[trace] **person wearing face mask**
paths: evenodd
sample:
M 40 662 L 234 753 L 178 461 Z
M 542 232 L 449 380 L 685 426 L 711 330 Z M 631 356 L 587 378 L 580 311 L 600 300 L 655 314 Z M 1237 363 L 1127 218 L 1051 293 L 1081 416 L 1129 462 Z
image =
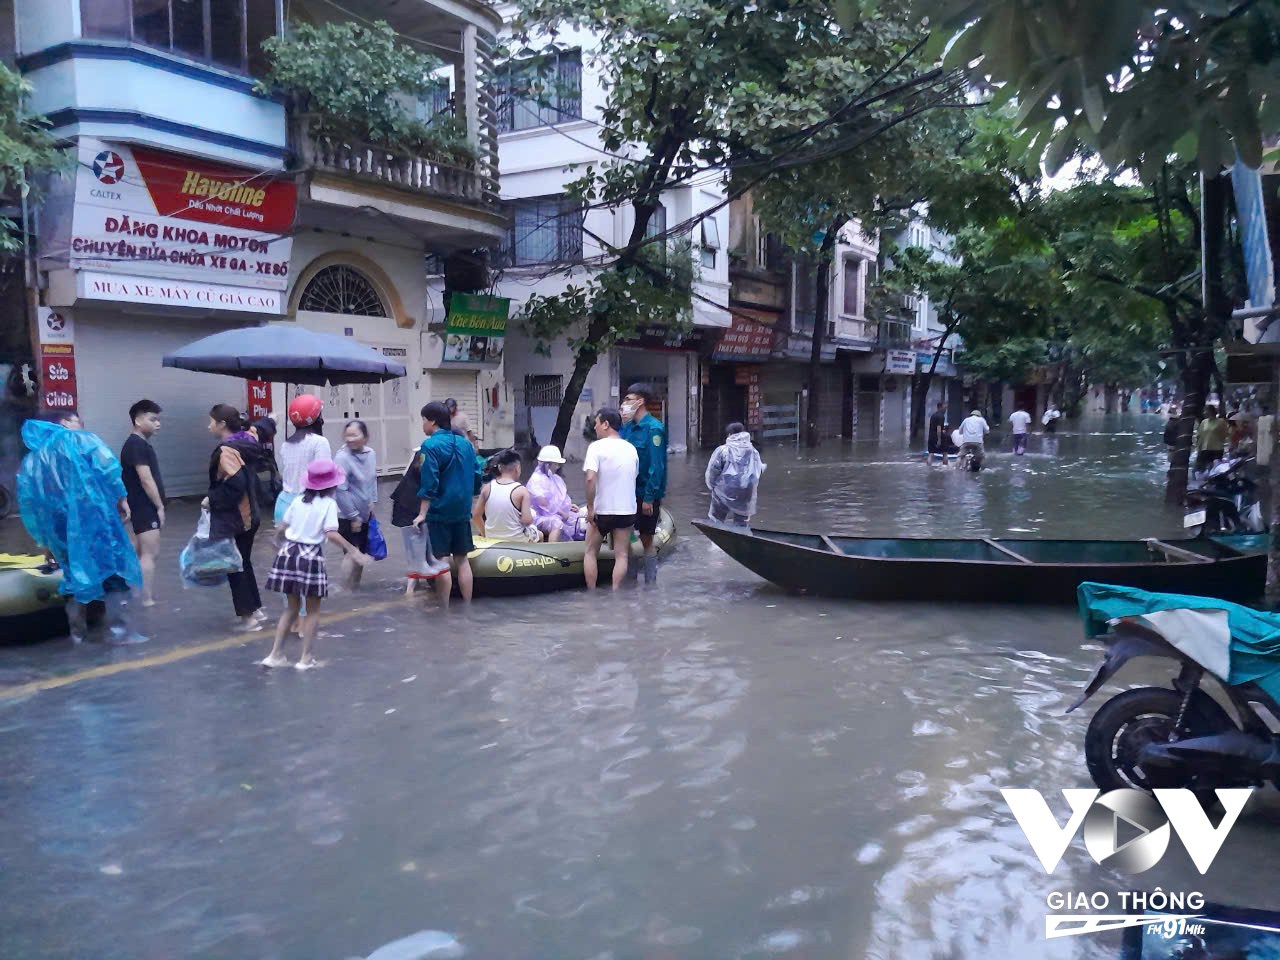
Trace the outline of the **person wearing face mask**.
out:
M 654 398 L 653 387 L 643 383 L 635 383 L 627 388 L 622 409 L 623 425 L 619 435 L 636 448 L 639 464 L 636 485 L 637 510 L 635 527 L 644 549 L 643 568 L 645 582 L 652 584 L 657 581 L 657 561 L 654 540 L 666 484 L 667 460 L 667 441 L 664 425 L 649 413 L 648 407 Z

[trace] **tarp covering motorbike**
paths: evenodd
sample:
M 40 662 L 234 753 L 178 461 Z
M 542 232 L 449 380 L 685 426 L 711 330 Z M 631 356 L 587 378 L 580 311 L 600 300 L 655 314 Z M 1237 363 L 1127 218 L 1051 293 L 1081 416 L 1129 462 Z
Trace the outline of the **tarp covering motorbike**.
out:
M 135 587 L 142 582 L 138 560 L 117 512 L 117 501 L 125 495 L 120 462 L 94 434 L 43 421 L 27 420 L 22 429 L 23 441 L 30 451 L 24 459 L 17 477 L 17 492 L 22 521 L 37 544 L 50 549 L 64 573 L 60 591 L 85 604 L 104 596 L 103 583 L 116 575 Z
M 1078 586 L 1078 609 L 1088 637 L 1095 637 L 1107 632 L 1108 620 L 1126 617 L 1142 617 L 1176 647 L 1206 666 L 1214 667 L 1214 658 L 1205 646 L 1225 646 L 1228 652 L 1226 680 L 1230 685 L 1254 681 L 1273 697 L 1280 697 L 1280 615 L 1264 613 L 1241 605 L 1206 597 L 1152 592 L 1101 583 L 1085 582 Z M 1170 618 L 1161 615 L 1174 610 L 1225 614 L 1225 625 L 1222 617 Z

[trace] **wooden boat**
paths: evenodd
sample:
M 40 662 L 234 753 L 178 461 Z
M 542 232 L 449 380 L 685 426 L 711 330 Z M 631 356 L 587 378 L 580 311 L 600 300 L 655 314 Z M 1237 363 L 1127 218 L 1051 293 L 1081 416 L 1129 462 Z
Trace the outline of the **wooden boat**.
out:
M 694 526 L 737 561 L 764 578 L 786 589 L 829 596 L 871 600 L 1075 603 L 1078 583 L 1096 581 L 1156 591 L 1192 594 L 1248 603 L 1261 595 L 1266 567 L 1266 538 L 1218 536 L 1168 542 L 1154 539 L 1128 541 L 1074 540 L 873 538 L 767 531 L 694 520 Z
M 533 543 L 521 541 L 498 541 L 475 537 L 475 549 L 469 554 L 476 595 L 500 595 L 539 592 L 585 585 L 583 571 L 584 541 L 572 541 Z M 659 558 L 674 548 L 677 539 L 674 518 L 665 508 L 661 509 L 654 541 Z M 599 583 L 608 585 L 613 569 L 613 551 L 602 546 L 599 556 Z M 633 531 L 629 554 L 631 564 L 638 565 L 642 556 L 641 545 Z

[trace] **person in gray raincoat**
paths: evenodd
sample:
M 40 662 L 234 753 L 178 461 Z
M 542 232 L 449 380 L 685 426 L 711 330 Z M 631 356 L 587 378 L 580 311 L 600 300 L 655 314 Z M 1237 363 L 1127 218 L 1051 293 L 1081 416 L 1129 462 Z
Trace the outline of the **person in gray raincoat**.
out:
M 766 467 L 752 443 L 751 436 L 740 422 L 728 425 L 726 442 L 715 450 L 708 463 L 705 474 L 706 487 L 711 491 L 710 519 L 717 522 L 729 522 L 739 525 L 747 525 L 751 516 L 757 511 L 757 495 L 759 480 Z

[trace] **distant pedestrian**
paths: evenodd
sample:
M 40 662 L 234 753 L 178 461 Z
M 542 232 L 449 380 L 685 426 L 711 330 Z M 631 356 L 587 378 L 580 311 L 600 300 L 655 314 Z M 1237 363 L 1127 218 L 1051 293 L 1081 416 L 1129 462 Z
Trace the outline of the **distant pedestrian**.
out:
M 985 437 L 990 431 L 989 425 L 979 410 L 974 409 L 969 416 L 962 421 L 959 430 L 961 441 L 959 460 L 963 462 L 966 455 L 970 455 L 977 466 L 981 466 L 984 459 L 984 443 Z
M 457 574 L 460 596 L 468 603 L 472 598 L 473 574 L 468 555 L 474 548 L 471 523 L 473 497 L 476 492 L 475 450 L 466 438 L 453 432 L 448 408 L 442 403 L 432 401 L 421 409 L 425 438 L 420 450 L 422 454 L 419 508 L 414 525 L 425 525 L 432 548 L 439 558 L 450 557 Z M 448 607 L 453 580 L 452 572 L 445 572 L 435 580 L 436 591 L 443 607 Z
M 208 429 L 218 440 L 208 467 L 209 488 L 205 503 L 210 512 L 210 537 L 214 540 L 229 539 L 234 541 L 240 555 L 243 569 L 239 572 L 228 574 L 228 581 L 240 629 L 249 632 L 261 630 L 266 618 L 252 562 L 252 547 L 261 523 L 257 472 L 263 451 L 255 437 L 245 429 L 238 410 L 230 404 L 217 404 L 210 410 Z
M 373 514 L 373 506 L 378 502 L 376 453 L 368 444 L 369 436 L 368 427 L 363 421 L 356 419 L 348 422 L 344 429 L 344 443 L 333 460 L 345 474 L 345 480 L 339 486 L 335 497 L 339 512 L 339 533 L 362 553 L 368 553 L 370 519 Z M 344 581 L 349 590 L 359 586 L 365 568 L 346 555 L 342 565 Z
M 1169 403 L 1169 415 L 1163 433 L 1163 442 L 1166 446 L 1170 461 L 1172 461 L 1177 446 L 1178 434 L 1182 419 L 1177 404 Z
M 519 452 L 510 447 L 490 457 L 490 468 L 495 477 L 484 485 L 473 509 L 473 525 L 486 538 L 496 540 L 518 540 L 528 542 L 540 542 L 541 534 L 535 525 L 529 490 L 520 482 L 521 460 Z
M 757 509 L 757 494 L 759 481 L 766 467 L 752 443 L 750 434 L 741 422 L 728 424 L 726 442 L 713 452 L 705 471 L 704 480 L 711 495 L 709 518 L 717 522 L 727 522 L 746 527 Z
M 938 401 L 935 411 L 931 416 L 928 425 L 927 451 L 931 458 L 937 456 L 945 457 L 948 451 L 946 431 L 946 401 Z
M 620 437 L 619 431 L 623 424 L 620 411 L 614 408 L 603 408 L 595 415 L 594 428 L 597 439 L 588 446 L 584 461 L 588 528 L 586 538 L 584 561 L 584 577 L 588 589 L 595 589 L 598 576 L 598 551 L 606 539 L 610 540 L 614 556 L 612 584 L 614 590 L 619 589 L 627 573 L 631 531 L 636 519 L 637 503 L 636 492 L 639 461 L 635 446 Z
M 328 593 L 328 581 L 325 564 L 324 545 L 327 541 L 339 547 L 359 564 L 368 565 L 373 560 L 341 536 L 335 492 L 345 479 L 341 469 L 332 460 L 322 459 L 309 464 L 304 482 L 305 490 L 287 509 L 275 538 L 279 548 L 266 584 L 267 589 L 286 594 L 287 608 L 277 623 L 272 650 L 261 663 L 265 666 L 276 667 L 288 665 L 283 650 L 285 636 L 300 616 L 303 599 L 307 598 L 309 611 L 302 623 L 303 646 L 296 668 L 307 669 L 318 665 L 312 653 L 312 646 L 318 624 L 317 617 L 321 601 Z
M 150 441 L 155 432 L 160 429 L 160 406 L 147 398 L 133 404 L 129 411 L 132 429 L 121 450 L 122 479 L 126 490 L 131 516 L 128 532 L 138 558 L 142 576 L 142 607 L 155 606 L 154 581 L 161 534 L 166 519 L 164 487 L 156 452 Z
M 141 571 L 126 530 L 132 518 L 118 460 L 98 437 L 82 429 L 81 419 L 74 411 L 53 411 L 40 420 L 25 421 L 21 437 L 28 451 L 18 472 L 16 485 L 20 516 L 32 539 L 58 563 L 64 575 L 58 592 L 68 597 L 67 610 L 72 642 L 79 643 L 88 637 L 87 608 L 91 602 L 105 598 L 108 641 L 121 644 L 142 642 L 149 639 L 133 629 L 127 596 L 131 587 L 142 587 Z
M 648 411 L 655 398 L 654 388 L 645 383 L 635 383 L 628 387 L 622 410 L 623 425 L 620 436 L 635 447 L 638 457 L 636 529 L 643 547 L 643 570 L 646 583 L 657 583 L 657 560 L 654 539 L 666 486 L 667 460 L 667 438 L 664 425 Z
M 1197 452 L 1195 470 L 1202 473 L 1223 456 L 1229 431 L 1229 423 L 1217 416 L 1218 410 L 1215 404 L 1206 404 L 1204 408 L 1205 416 L 1196 426 L 1194 439 Z
M 1008 418 L 1011 425 L 1013 451 L 1015 455 L 1024 455 L 1027 443 L 1028 429 L 1032 419 L 1031 415 L 1019 406 Z
M 1045 432 L 1051 434 L 1056 432 L 1058 420 L 1061 418 L 1061 413 L 1056 404 L 1051 401 L 1042 417 L 1042 425 L 1045 429 Z
M 260 507 L 274 517 L 274 508 L 283 487 L 279 469 L 276 459 L 275 441 L 277 433 L 277 423 L 272 417 L 260 417 L 250 422 L 247 429 L 258 441 L 263 450 L 258 470 Z

